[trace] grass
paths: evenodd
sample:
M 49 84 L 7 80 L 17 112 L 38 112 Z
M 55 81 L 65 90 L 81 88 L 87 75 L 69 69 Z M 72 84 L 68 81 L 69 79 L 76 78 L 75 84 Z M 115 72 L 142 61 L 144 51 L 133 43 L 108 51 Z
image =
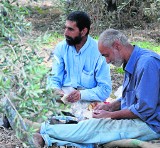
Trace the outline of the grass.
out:
M 132 42 L 133 45 L 137 45 L 143 48 L 149 49 L 152 50 L 157 53 L 160 54 L 160 45 L 157 44 L 159 43 L 152 42 L 144 41 L 142 42 Z
M 115 70 L 117 73 L 124 74 L 124 71 L 122 67 L 115 67 Z
M 55 32 L 53 34 L 52 32 L 50 33 L 46 32 L 44 36 L 43 37 L 42 42 L 43 46 L 45 46 L 47 48 L 53 48 L 53 42 L 56 46 L 56 44 L 64 39 L 65 38 L 61 35 Z

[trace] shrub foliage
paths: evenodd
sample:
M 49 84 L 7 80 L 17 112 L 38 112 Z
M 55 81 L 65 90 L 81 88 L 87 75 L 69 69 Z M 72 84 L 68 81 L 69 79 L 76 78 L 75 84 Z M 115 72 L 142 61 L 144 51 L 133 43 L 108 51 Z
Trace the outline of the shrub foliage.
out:
M 91 16 L 92 22 L 92 34 L 99 34 L 103 30 L 110 27 L 115 28 L 121 29 L 134 28 L 144 29 L 146 28 L 148 23 L 153 23 L 160 22 L 160 0 L 100 0 L 78 0 L 80 1 L 72 0 L 67 1 L 65 0 L 60 0 L 62 8 L 64 13 L 64 18 L 70 12 L 74 10 L 82 10 L 86 12 Z

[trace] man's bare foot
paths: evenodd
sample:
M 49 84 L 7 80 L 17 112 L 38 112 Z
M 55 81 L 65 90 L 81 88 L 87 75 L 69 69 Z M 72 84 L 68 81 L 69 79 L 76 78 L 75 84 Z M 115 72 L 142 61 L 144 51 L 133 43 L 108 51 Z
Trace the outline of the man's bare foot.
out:
M 39 130 L 41 126 L 41 124 L 37 122 L 34 122 L 25 118 L 24 117 L 24 121 L 26 124 L 27 125 L 34 128 L 35 129 Z
M 34 148 L 43 148 L 45 144 L 45 143 L 42 137 L 39 133 L 35 133 L 34 135 L 33 133 L 33 140 Z

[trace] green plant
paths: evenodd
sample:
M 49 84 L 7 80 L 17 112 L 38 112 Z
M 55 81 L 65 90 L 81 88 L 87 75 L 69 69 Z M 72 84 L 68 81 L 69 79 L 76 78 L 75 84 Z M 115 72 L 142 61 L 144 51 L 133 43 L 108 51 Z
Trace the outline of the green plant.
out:
M 42 34 L 35 38 L 32 38 L 27 41 L 32 47 L 37 48 L 47 47 L 48 48 L 52 48 L 52 44 L 50 44 L 54 42 L 55 43 L 59 41 L 60 40 L 64 39 L 64 37 L 60 34 L 56 32 L 51 32 L 47 31 L 43 34 Z
M 28 22 L 26 21 L 24 16 L 27 15 L 28 15 L 28 10 L 24 7 L 20 7 L 16 2 L 16 0 L 11 1 L 7 0 L 3 0 L 1 1 L 0 2 L 0 25 L 1 23 L 0 32 L 0 46 L 4 46 L 2 45 L 6 43 L 6 42 L 10 43 L 14 41 L 19 39 L 19 35 L 23 35 L 22 36 L 27 32 L 29 31 L 31 25 L 30 22 Z
M 56 23 L 62 25 L 63 25 L 65 20 L 66 16 L 70 12 L 74 10 L 81 10 L 86 12 L 90 15 L 92 23 L 91 31 L 89 32 L 93 35 L 96 35 L 101 33 L 104 29 L 108 28 L 112 28 L 123 29 L 129 28 L 146 29 L 146 27 L 149 27 L 148 23 L 155 23 L 159 22 L 160 18 L 159 12 L 160 8 L 160 0 L 146 0 L 148 1 L 140 0 L 116 0 L 118 1 L 112 0 L 104 0 L 100 1 L 96 0 L 80 0 L 78 1 L 74 0 L 68 1 L 64 0 L 60 0 L 59 3 L 60 3 L 59 7 L 62 11 L 63 13 L 61 16 L 61 21 Z M 154 28 L 152 24 L 152 29 Z
M 115 70 L 117 73 L 124 74 L 124 71 L 122 67 L 115 67 Z
M 12 102 L 22 118 L 27 118 L 33 121 L 40 122 L 40 123 L 46 120 L 51 116 L 56 114 L 59 109 L 56 105 L 55 101 L 57 97 L 52 90 L 46 90 L 46 80 L 50 69 L 45 66 L 43 61 L 43 57 L 39 54 L 41 45 L 47 43 L 48 34 L 41 36 L 35 40 L 28 40 L 28 43 L 25 42 L 23 36 L 29 34 L 30 28 L 31 28 L 31 24 L 25 20 L 25 16 L 24 15 L 28 14 L 27 10 L 23 7 L 16 5 L 15 1 L 9 2 L 11 1 L 0 1 L 0 5 L 3 10 L 3 12 L 1 8 L 0 17 L 0 22 L 2 26 L 0 29 L 0 49 L 1 47 L 0 54 L 0 102 L 4 102 L 1 100 L 4 98 L 10 98 Z M 19 132 L 22 130 L 20 125 L 21 125 L 19 117 L 14 114 L 8 110 L 8 111 L 12 117 L 14 116 L 13 122 L 15 123 L 15 130 L 17 137 L 21 138 L 23 133 L 30 134 L 34 132 L 33 128 L 28 129 L 24 132 L 25 131 Z M 5 109 L 5 103 L 0 109 L 0 111 L 9 115 Z

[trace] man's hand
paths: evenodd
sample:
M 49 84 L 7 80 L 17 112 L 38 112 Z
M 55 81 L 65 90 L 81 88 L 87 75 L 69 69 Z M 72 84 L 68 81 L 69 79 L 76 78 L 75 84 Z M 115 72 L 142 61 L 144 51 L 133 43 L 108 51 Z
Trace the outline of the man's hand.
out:
M 118 110 L 120 105 L 120 102 L 116 101 L 108 104 L 103 104 L 97 105 L 94 109 L 92 116 L 94 118 L 113 118 L 111 117 L 115 118 L 119 118 L 119 116 L 116 111 L 116 114 L 114 111 Z
M 58 97 L 63 97 L 64 93 L 63 90 L 59 89 L 54 89 L 53 92 L 54 94 L 60 96 Z
M 92 116 L 94 118 L 111 118 L 111 112 L 110 112 L 103 110 L 94 110 Z
M 111 105 L 109 104 L 101 104 L 97 105 L 94 109 L 95 110 L 100 110 L 111 111 Z
M 81 99 L 81 95 L 79 90 L 75 90 L 71 93 L 70 93 L 66 99 L 68 100 L 66 101 L 73 103 L 79 101 Z
M 64 102 L 60 99 L 64 96 L 64 94 L 63 90 L 59 89 L 54 89 L 53 91 L 54 95 L 58 96 L 57 97 L 56 101 L 57 99 L 57 102 L 62 103 Z
M 114 102 L 107 104 L 101 104 L 95 107 L 95 110 L 103 110 L 111 112 L 115 111 L 120 110 L 121 102 L 119 101 L 114 101 Z

